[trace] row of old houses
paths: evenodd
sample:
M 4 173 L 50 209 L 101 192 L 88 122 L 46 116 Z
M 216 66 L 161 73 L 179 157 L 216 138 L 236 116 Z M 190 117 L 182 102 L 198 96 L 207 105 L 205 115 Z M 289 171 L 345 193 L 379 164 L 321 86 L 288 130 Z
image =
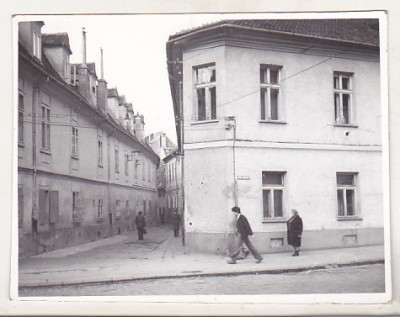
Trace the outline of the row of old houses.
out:
M 149 226 L 158 222 L 156 173 L 160 158 L 144 140 L 144 116 L 134 112 L 131 104 L 114 88 L 108 89 L 101 62 L 101 76 L 97 75 L 95 64 L 86 62 L 86 32 L 82 31 L 83 45 L 82 62 L 75 64 L 68 62 L 72 53 L 67 33 L 41 34 L 42 22 L 19 22 L 18 53 L 18 205 L 19 251 L 21 256 L 38 253 L 67 246 L 92 241 L 124 232 L 134 230 L 134 218 L 138 211 L 143 211 Z

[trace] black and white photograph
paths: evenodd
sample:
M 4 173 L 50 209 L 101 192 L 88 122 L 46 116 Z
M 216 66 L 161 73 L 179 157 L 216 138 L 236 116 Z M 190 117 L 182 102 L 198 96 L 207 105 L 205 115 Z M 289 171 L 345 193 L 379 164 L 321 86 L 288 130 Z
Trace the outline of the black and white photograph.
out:
M 15 177 L 14 182 L 12 293 L 13 300 L 134 300 L 181 301 L 223 297 L 225 301 L 253 300 L 264 302 L 285 302 L 384 303 L 391 300 L 389 189 L 389 143 L 387 90 L 386 19 L 384 12 L 277 14 L 245 13 L 173 14 L 101 14 L 16 15 L 13 20 L 14 46 Z

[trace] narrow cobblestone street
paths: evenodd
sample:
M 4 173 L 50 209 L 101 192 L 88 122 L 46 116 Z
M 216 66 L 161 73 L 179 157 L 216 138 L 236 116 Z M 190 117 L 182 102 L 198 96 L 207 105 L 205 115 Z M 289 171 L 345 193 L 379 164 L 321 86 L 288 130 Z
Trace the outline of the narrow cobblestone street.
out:
M 276 274 L 258 274 L 230 276 L 222 276 L 177 278 L 159 279 L 119 283 L 88 285 L 79 285 L 60 287 L 25 289 L 20 290 L 20 296 L 123 296 L 146 295 L 211 295 L 216 294 L 221 295 L 260 294 L 304 294 L 327 293 L 378 293 L 384 291 L 384 264 L 369 265 L 337 268 L 310 271 Z

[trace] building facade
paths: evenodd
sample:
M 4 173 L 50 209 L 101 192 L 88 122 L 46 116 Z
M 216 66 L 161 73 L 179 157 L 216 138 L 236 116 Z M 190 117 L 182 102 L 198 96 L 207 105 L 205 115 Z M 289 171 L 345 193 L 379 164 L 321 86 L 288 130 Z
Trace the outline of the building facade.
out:
M 170 216 L 170 211 L 168 206 L 169 200 L 167 192 L 167 181 L 168 177 L 167 172 L 166 165 L 163 159 L 166 157 L 167 154 L 177 147 L 168 137 L 165 132 L 156 132 L 158 133 L 153 133 L 145 137 L 145 141 L 152 148 L 154 152 L 158 154 L 160 158 L 160 162 L 159 166 L 157 170 L 157 191 L 158 199 L 157 204 L 159 219 L 159 224 L 164 224 L 169 221 Z
M 166 220 L 172 219 L 172 215 L 176 210 L 182 217 L 184 214 L 183 210 L 184 208 L 183 184 L 182 171 L 183 157 L 178 152 L 177 147 L 166 155 L 163 160 L 165 167 L 166 190 L 165 191 L 166 195 L 167 213 Z
M 116 116 L 111 101 L 113 94 L 109 92 L 103 74 L 98 79 L 94 63 L 86 63 L 86 53 L 83 52 L 82 63 L 70 65 L 69 58 L 72 52 L 69 46 L 69 39 L 67 33 L 41 34 L 42 22 L 20 22 L 19 27 L 18 105 L 18 200 L 19 250 L 20 257 L 99 239 L 135 229 L 133 219 L 138 210 L 143 210 L 150 226 L 156 216 L 156 170 L 160 159 L 145 142 L 134 134 L 134 129 L 141 130 L 145 120 L 140 116 L 140 125 L 135 124 L 133 111 L 125 101 L 120 99 L 119 111 L 125 106 L 125 121 Z
M 286 223 L 293 208 L 298 210 L 304 222 L 303 249 L 312 249 L 360 245 L 383 244 L 382 149 L 380 83 L 379 20 L 349 20 L 228 20 L 214 23 L 170 36 L 167 46 L 168 67 L 178 135 L 178 145 L 184 151 L 185 227 L 185 242 L 191 247 L 212 252 L 226 252 L 232 228 L 232 206 L 238 205 L 249 220 L 255 234 L 253 240 L 256 248 L 263 252 L 280 252 L 289 250 L 286 238 Z

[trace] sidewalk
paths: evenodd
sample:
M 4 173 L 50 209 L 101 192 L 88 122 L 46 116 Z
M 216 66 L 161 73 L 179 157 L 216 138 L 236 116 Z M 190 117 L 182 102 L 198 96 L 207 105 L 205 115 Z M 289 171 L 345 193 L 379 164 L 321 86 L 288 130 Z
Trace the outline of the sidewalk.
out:
M 190 252 L 182 246 L 182 238 L 173 238 L 173 232 L 167 227 L 154 227 L 149 229 L 144 241 L 138 241 L 136 232 L 125 235 L 117 236 L 78 246 L 54 251 L 20 260 L 19 265 L 19 287 L 33 287 L 105 282 L 128 281 L 139 279 L 149 279 L 175 277 L 269 273 L 280 273 L 349 265 L 384 263 L 384 249 L 382 245 L 336 249 L 302 251 L 300 257 L 292 257 L 290 253 L 263 254 L 264 260 L 259 264 L 255 263 L 251 255 L 246 259 L 238 261 L 236 265 L 230 265 L 225 262 L 229 259 L 221 255 Z

